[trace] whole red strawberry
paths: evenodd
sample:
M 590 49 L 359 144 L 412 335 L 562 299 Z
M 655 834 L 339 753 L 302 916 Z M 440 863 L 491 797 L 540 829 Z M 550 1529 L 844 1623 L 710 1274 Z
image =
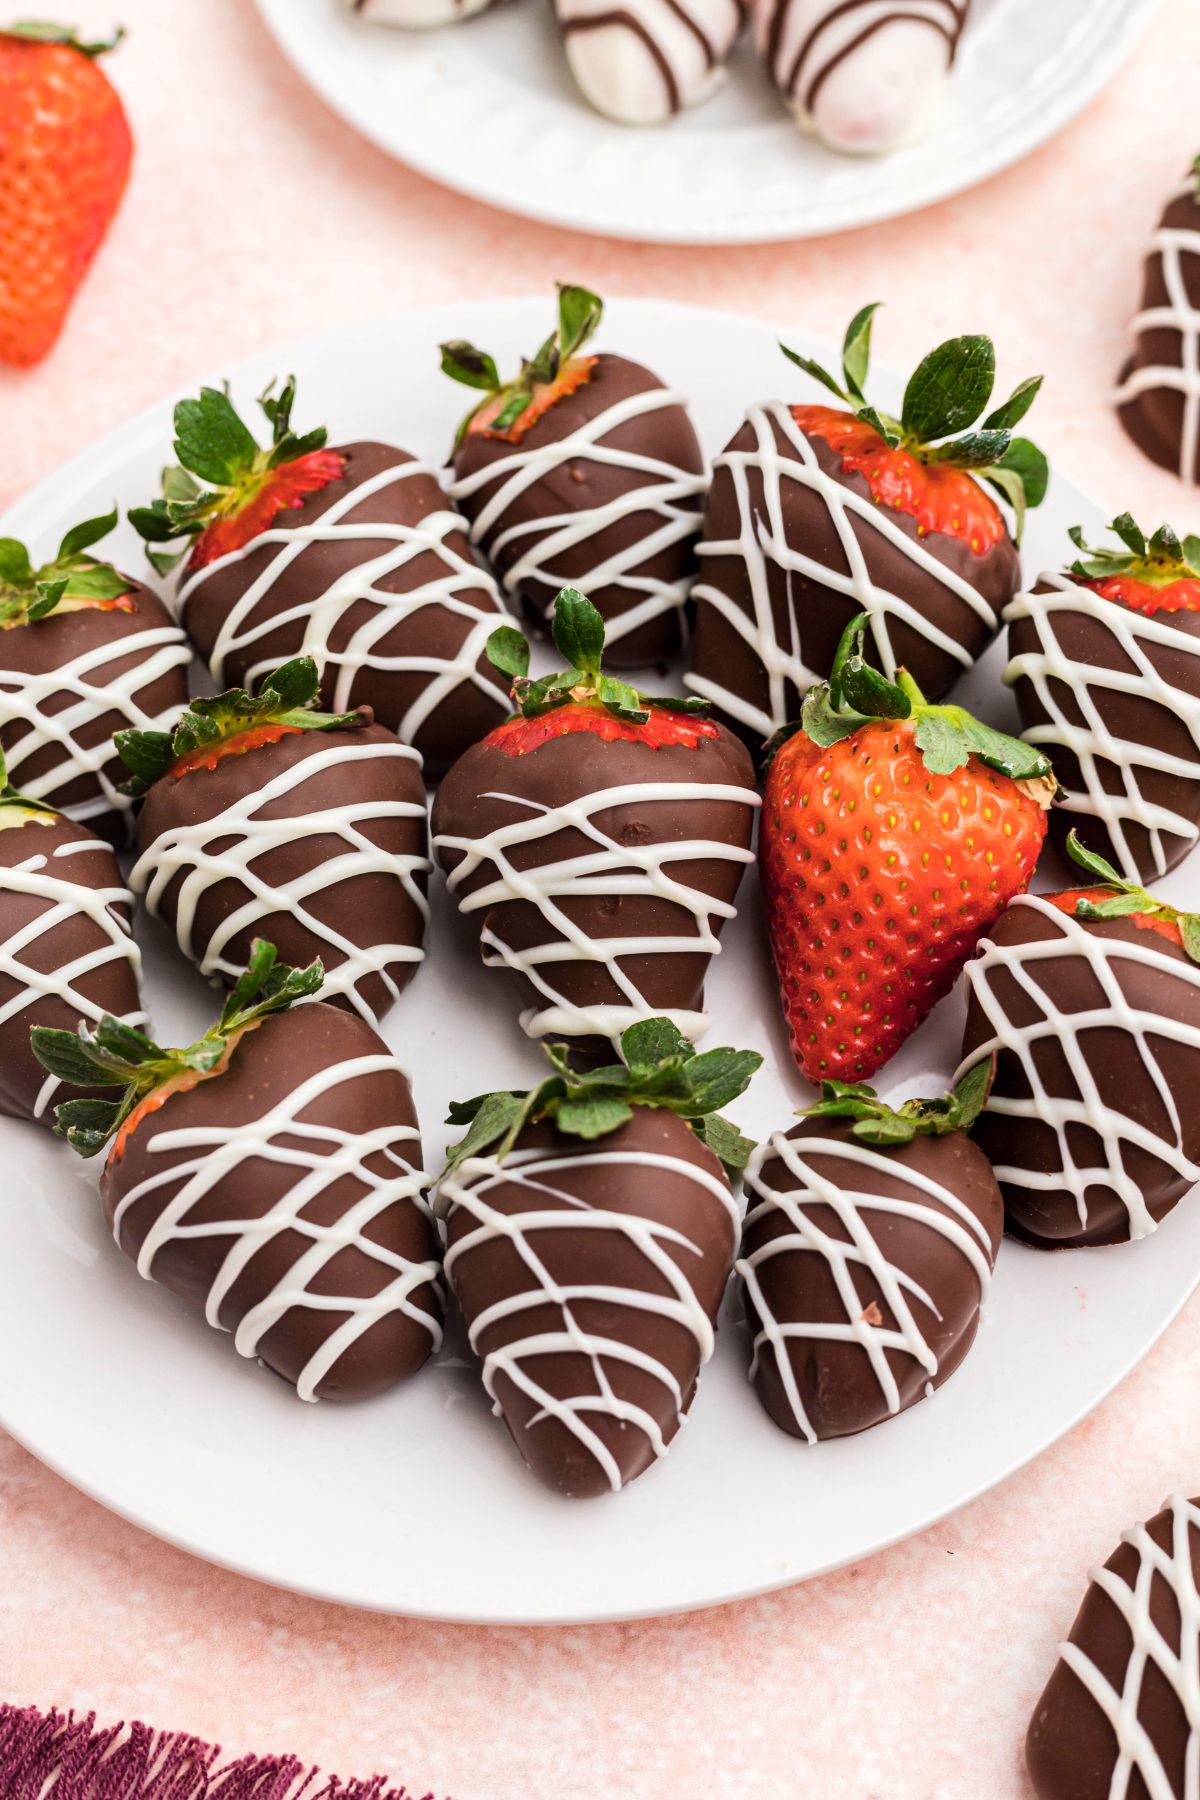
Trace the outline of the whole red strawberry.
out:
M 29 367 L 42 359 L 57 340 L 74 296 L 116 212 L 127 181 L 132 155 L 132 138 L 121 100 L 95 60 L 118 42 L 83 42 L 69 27 L 23 22 L 0 31 L 0 362 Z
M 809 1080 L 861 1080 L 883 1066 L 952 986 L 981 935 L 1029 884 L 1044 840 L 1054 781 L 1048 760 L 1035 750 L 982 724 L 957 706 L 929 705 L 906 672 L 895 686 L 865 663 L 866 615 L 851 622 L 840 644 L 830 681 L 809 691 L 799 726 L 776 753 L 766 781 L 760 851 L 768 928 L 795 1059 Z

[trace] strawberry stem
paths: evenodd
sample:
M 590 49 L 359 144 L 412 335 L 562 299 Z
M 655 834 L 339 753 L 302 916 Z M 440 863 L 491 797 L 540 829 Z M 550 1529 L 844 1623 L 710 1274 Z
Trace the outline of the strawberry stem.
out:
M 499 435 L 511 432 L 534 401 L 537 390 L 554 385 L 565 365 L 575 358 L 598 328 L 604 311 L 601 298 L 579 286 L 558 283 L 558 324 L 533 358 L 524 360 L 519 374 L 507 383 L 501 381 L 494 358 L 465 340 L 451 340 L 440 345 L 441 371 L 457 382 L 482 391 L 483 396 L 461 422 L 454 439 L 456 449 L 483 409 L 489 409 L 489 429 Z
M 1103 580 L 1123 576 L 1154 587 L 1164 587 L 1181 580 L 1200 579 L 1200 536 L 1186 536 L 1181 540 L 1170 525 L 1163 523 L 1149 539 L 1127 511 L 1115 518 L 1109 528 L 1121 542 L 1122 549 L 1092 548 L 1087 545 L 1082 527 L 1077 525 L 1069 529 L 1070 539 L 1083 555 L 1071 565 L 1070 572 L 1086 580 Z
M 852 1118 L 852 1134 L 876 1148 L 896 1148 L 924 1135 L 942 1136 L 955 1131 L 969 1132 L 985 1105 L 995 1075 L 995 1055 L 974 1065 L 953 1091 L 935 1099 L 910 1098 L 896 1110 L 879 1099 L 874 1087 L 825 1079 L 821 1084 L 821 1099 L 798 1115 L 805 1118 Z
M 1081 898 L 1076 903 L 1075 916 L 1093 920 L 1146 915 L 1178 925 L 1184 949 L 1192 961 L 1200 963 L 1200 914 L 1184 912 L 1154 896 L 1137 883 L 1127 880 L 1102 856 L 1083 845 L 1074 829 L 1068 836 L 1066 848 L 1072 859 L 1091 874 L 1110 892 L 1107 898 L 1096 900 Z
M 33 43 L 55 45 L 73 49 L 90 59 L 95 59 L 114 50 L 127 34 L 124 27 L 118 25 L 108 39 L 85 41 L 79 37 L 77 28 L 41 21 L 22 21 L 0 28 L 0 36 L 14 37 Z
M 35 623 L 70 601 L 97 604 L 128 594 L 131 583 L 111 565 L 86 554 L 92 545 L 110 533 L 118 522 L 116 507 L 108 514 L 78 524 L 65 534 L 54 559 L 35 568 L 25 545 L 13 538 L 0 538 L 0 629 Z

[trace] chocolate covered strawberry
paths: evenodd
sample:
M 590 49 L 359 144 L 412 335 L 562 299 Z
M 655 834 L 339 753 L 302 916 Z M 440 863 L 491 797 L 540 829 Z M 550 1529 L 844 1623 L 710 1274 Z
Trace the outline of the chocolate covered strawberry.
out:
M 997 920 L 966 969 L 968 1008 L 963 1047 L 963 1072 L 997 1056 L 996 1082 L 974 1135 L 997 1169 L 1010 1233 L 1046 1250 L 1145 1238 L 1200 1179 L 1200 913 L 1185 913 L 1129 882 L 1071 835 L 1067 851 L 1099 884 L 1063 893 L 1019 897 Z
M 1070 830 L 1132 880 L 1163 874 L 1184 858 L 1200 838 L 1200 537 L 1180 538 L 1165 524 L 1148 539 L 1128 513 L 1111 525 L 1122 547 L 1090 549 L 1077 526 L 1070 534 L 1081 555 L 1066 571 L 1043 574 L 1032 593 L 1020 593 L 1008 608 L 1010 661 L 1004 678 L 1014 688 L 1026 740 L 1051 754 L 1063 793 L 1050 821 L 1061 846 Z
M 468 1125 L 440 1181 L 436 1207 L 447 1223 L 446 1273 L 463 1312 L 487 1389 L 527 1464 L 546 1485 L 567 1497 L 586 1497 L 625 1486 L 665 1453 L 693 1399 L 700 1369 L 713 1350 L 716 1317 L 735 1254 L 739 1221 L 725 1166 L 742 1167 L 752 1147 L 718 1111 L 743 1092 L 762 1059 L 755 1053 L 720 1048 L 699 1056 L 666 1019 L 650 1019 L 628 1029 L 620 1040 L 622 1061 L 582 1076 L 569 1069 L 565 1045 L 547 1049 L 555 1073 L 530 1093 L 492 1093 L 453 1107 L 449 1122 Z
M 503 610 L 493 578 L 480 566 L 467 541 L 465 522 L 448 501 L 433 467 L 390 445 L 369 441 L 328 448 L 324 428 L 299 435 L 290 427 L 295 385 L 290 379 L 277 397 L 269 390 L 259 401 L 271 428 L 271 444 L 260 446 L 223 391 L 208 388 L 174 409 L 176 467 L 165 472 L 163 497 L 129 515 L 161 573 L 183 562 L 178 598 L 181 621 L 219 684 L 239 684 L 255 692 L 265 677 L 288 659 L 311 654 L 321 672 L 321 701 L 335 712 L 370 706 L 379 720 L 420 751 L 433 778 L 505 713 L 503 686 L 483 653 L 485 642 Z M 165 552 L 152 546 L 183 543 L 182 551 Z
M 70 1029 L 112 1012 L 133 1027 L 144 1022 L 139 995 L 140 956 L 129 929 L 132 904 L 110 845 L 84 827 L 15 791 L 8 783 L 4 759 L 0 753 L 0 1112 L 16 1117 L 52 1121 L 54 1104 L 79 1089 L 65 1088 L 39 1065 L 29 1045 L 32 1025 Z
M 981 935 L 1029 884 L 1043 844 L 1055 781 L 1042 753 L 983 724 L 955 705 L 930 705 L 906 672 L 890 684 L 865 659 L 867 618 L 851 621 L 836 655 L 830 681 L 810 691 L 799 724 L 781 744 L 767 774 L 759 852 L 768 928 L 794 1058 L 810 1081 L 865 1079 L 887 1061 L 953 985 Z
M 300 971 L 278 964 L 272 945 L 258 942 L 216 1025 L 186 1049 L 161 1048 L 139 1032 L 106 1016 L 92 1031 L 35 1030 L 33 1048 L 44 1066 L 61 1079 L 117 1090 L 118 1098 L 72 1101 L 58 1108 L 58 1131 L 86 1158 L 109 1146 L 100 1182 L 105 1215 L 119 1245 L 145 1278 L 160 1282 L 232 1337 L 239 1354 L 257 1359 L 295 1386 L 302 1399 L 367 1397 L 414 1372 L 440 1342 L 442 1309 L 436 1234 L 423 1191 L 420 1137 L 407 1076 L 366 1021 L 320 1002 L 321 964 Z
M 117 45 L 121 32 L 108 41 L 87 41 L 68 26 L 26 21 L 0 27 L 0 350 L 0 362 L 29 367 L 42 359 L 57 340 L 76 292 L 106 234 L 124 193 L 132 157 L 132 136 L 122 103 L 98 60 Z
M 425 794 L 417 753 L 371 720 L 370 710 L 340 716 L 316 711 L 317 667 L 307 658 L 288 663 L 269 678 L 256 699 L 239 689 L 194 702 L 173 733 L 122 733 L 116 744 L 133 777 L 128 789 L 144 797 L 137 825 L 138 855 L 130 885 L 175 933 L 182 951 L 206 974 L 230 983 L 238 980 L 255 938 L 269 934 L 281 952 L 298 963 L 320 955 L 328 970 L 323 996 L 375 1023 L 408 983 L 423 955 L 428 864 Z
M 1170 194 L 1146 249 L 1140 306 L 1132 322 L 1133 350 L 1121 371 L 1115 398 L 1119 419 L 1135 446 L 1146 456 L 1190 485 L 1200 482 L 1200 364 L 1197 323 L 1200 306 L 1200 158 L 1194 157 L 1184 179 Z
M 108 837 L 123 841 L 131 829 L 131 801 L 119 791 L 124 772 L 111 740 L 120 729 L 160 729 L 173 721 L 186 703 L 190 648 L 158 597 L 90 552 L 117 524 L 116 510 L 68 530 L 52 560 L 35 567 L 25 546 L 14 538 L 0 538 L 0 741 L 14 782 L 30 797 L 87 824 Z
M 612 665 L 629 668 L 659 662 L 677 650 L 683 638 L 683 607 L 694 571 L 694 547 L 706 482 L 702 452 L 684 400 L 649 370 L 623 357 L 587 348 L 603 314 L 601 300 L 579 287 L 560 286 L 558 327 L 512 381 L 502 382 L 492 357 L 461 340 L 442 345 L 442 369 L 484 396 L 462 424 L 454 449 L 452 494 L 470 519 L 472 540 L 481 547 L 509 595 L 519 598 L 532 624 L 548 627 L 556 595 L 564 584 L 586 589 L 606 623 Z
M 1002 1234 L 1003 1204 L 991 1165 L 967 1135 L 985 1100 L 990 1066 L 981 1062 L 954 1093 L 939 1100 L 911 1100 L 894 1110 L 865 1086 L 826 1081 L 820 1099 L 789 1132 L 777 1132 L 751 1157 L 746 1177 L 747 1209 L 738 1269 L 753 1343 L 751 1376 L 765 1410 L 783 1430 L 810 1443 L 863 1431 L 911 1407 L 950 1377 L 974 1342 Z
M 785 349 L 788 358 L 832 392 L 839 405 L 757 404 L 715 463 L 702 540 L 690 685 L 749 737 L 761 741 L 793 717 L 808 686 L 828 677 L 840 637 L 851 617 L 867 613 L 871 661 L 891 679 L 903 665 L 931 698 L 940 698 L 989 645 L 1019 581 L 1018 550 L 993 489 L 1010 504 L 1018 540 L 1026 507 L 1039 505 L 1048 482 L 1045 458 L 1030 442 L 1011 433 L 1036 396 L 1041 377 L 1022 382 L 1006 402 L 988 412 L 996 368 L 992 340 L 977 335 L 948 340 L 926 357 L 908 381 L 898 418 L 880 411 L 865 398 L 873 305 L 860 311 L 846 334 L 841 382 L 810 360 Z
M 527 677 L 528 645 L 512 627 L 500 628 L 491 652 L 513 677 L 517 713 L 462 757 L 439 788 L 433 811 L 434 847 L 460 911 L 477 921 L 484 963 L 510 971 L 524 1004 L 520 1022 L 531 1037 L 569 1037 L 581 1048 L 601 1056 L 636 1021 L 665 1013 L 691 1038 L 704 1031 L 703 991 L 706 972 L 748 864 L 757 796 L 749 756 L 736 736 L 703 715 L 704 703 L 650 698 L 601 672 L 605 628 L 594 606 L 570 588 L 559 596 L 554 618 L 555 644 L 569 667 L 534 682 Z

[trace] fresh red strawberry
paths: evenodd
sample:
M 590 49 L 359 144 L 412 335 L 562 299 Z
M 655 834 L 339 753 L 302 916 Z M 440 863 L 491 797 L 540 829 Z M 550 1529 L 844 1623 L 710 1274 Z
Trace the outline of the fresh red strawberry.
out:
M 959 707 L 929 705 L 906 673 L 894 687 L 865 662 L 865 615 L 847 627 L 829 683 L 812 689 L 804 704 L 801 725 L 780 745 L 767 779 L 759 850 L 768 926 L 794 1057 L 809 1080 L 862 1080 L 886 1062 L 954 983 L 982 933 L 1030 882 L 1044 839 L 1054 784 L 1048 760 L 1031 748 L 980 724 Z
M 341 452 L 326 448 L 327 432 L 323 426 L 301 436 L 290 429 L 295 394 L 295 382 L 290 377 L 277 397 L 269 389 L 259 400 L 273 431 L 270 446 L 260 446 L 222 389 L 203 388 L 198 398 L 181 401 L 174 410 L 175 452 L 179 466 L 164 471 L 162 496 L 129 514 L 130 521 L 149 545 L 186 541 L 181 552 L 148 551 L 151 561 L 160 574 L 169 573 L 186 555 L 188 570 L 200 569 L 238 550 L 268 529 L 281 513 L 300 509 L 307 498 L 341 477 L 347 460 Z
M 22 22 L 0 31 L 0 361 L 28 367 L 43 359 L 59 336 L 74 295 L 106 233 L 124 192 L 132 156 L 132 138 L 121 100 L 96 61 L 119 40 L 85 43 L 68 27 Z
M 529 679 L 529 645 L 514 627 L 501 627 L 488 644 L 494 663 L 512 677 L 518 713 L 461 756 L 438 788 L 433 817 L 435 847 L 461 912 L 477 919 L 484 963 L 511 971 L 524 1004 L 521 1025 L 533 1037 L 570 1037 L 579 1048 L 604 1056 L 626 1026 L 668 1011 L 677 1026 L 694 1038 L 708 1023 L 702 1009 L 704 977 L 748 863 L 757 798 L 749 755 L 734 734 L 703 716 L 704 702 L 653 699 L 603 673 L 604 622 L 585 596 L 567 588 L 557 599 L 554 642 L 568 665 L 561 673 Z

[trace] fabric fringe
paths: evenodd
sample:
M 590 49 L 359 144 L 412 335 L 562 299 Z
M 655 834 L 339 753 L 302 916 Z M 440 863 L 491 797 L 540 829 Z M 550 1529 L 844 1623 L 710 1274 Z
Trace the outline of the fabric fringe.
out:
M 320 1771 L 291 1756 L 247 1756 L 217 1768 L 220 1749 L 187 1734 L 157 1731 L 139 1722 L 97 1728 L 94 1712 L 77 1719 L 76 1714 L 0 1705 L 0 1797 L 4 1800 L 419 1800 L 405 1788 L 388 1786 L 386 1777 L 347 1781 L 331 1776 L 321 1784 Z

